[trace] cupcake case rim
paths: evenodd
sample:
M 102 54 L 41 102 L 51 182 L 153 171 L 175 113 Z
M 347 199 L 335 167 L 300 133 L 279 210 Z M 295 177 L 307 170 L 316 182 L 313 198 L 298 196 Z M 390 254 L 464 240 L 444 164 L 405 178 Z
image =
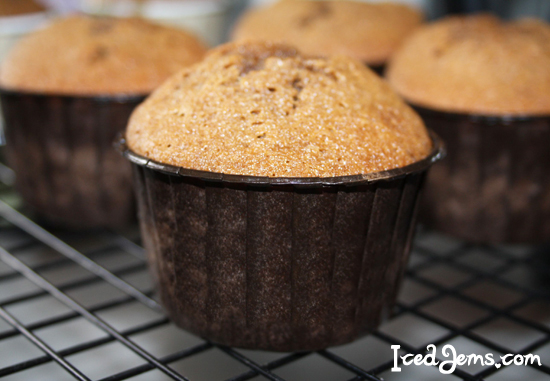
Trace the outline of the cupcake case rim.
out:
M 442 141 L 433 131 L 429 131 L 432 142 L 432 149 L 429 155 L 423 159 L 403 167 L 372 173 L 332 177 L 277 177 L 242 175 L 227 174 L 186 168 L 162 163 L 156 161 L 135 153 L 128 148 L 125 138 L 121 136 L 115 144 L 118 151 L 133 164 L 155 170 L 162 173 L 175 176 L 197 178 L 204 181 L 237 184 L 264 186 L 268 187 L 290 185 L 298 187 L 354 186 L 374 183 L 380 181 L 391 180 L 411 174 L 421 172 L 427 169 L 434 163 L 443 159 L 446 155 L 445 145 Z
M 149 94 L 90 94 L 89 95 L 83 94 L 72 94 L 48 92 L 42 92 L 7 88 L 0 86 L 0 95 L 19 96 L 31 96 L 41 98 L 50 97 L 48 98 L 54 97 L 65 100 L 82 100 L 80 99 L 90 100 L 99 103 L 113 102 L 120 103 L 132 103 L 137 101 L 142 102 Z

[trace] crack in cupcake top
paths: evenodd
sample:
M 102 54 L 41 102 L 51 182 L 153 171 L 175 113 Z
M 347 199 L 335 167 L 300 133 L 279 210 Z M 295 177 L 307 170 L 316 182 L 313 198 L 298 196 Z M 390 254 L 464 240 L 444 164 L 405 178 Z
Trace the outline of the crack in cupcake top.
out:
M 420 118 L 394 94 L 386 83 L 361 63 L 346 57 L 321 58 L 304 56 L 291 47 L 268 43 L 226 44 L 212 51 L 204 61 L 180 72 L 155 91 L 132 115 L 126 134 L 128 145 L 134 152 L 160 162 L 192 169 L 243 175 L 281 177 L 327 177 L 369 173 L 406 166 L 427 157 L 431 149 L 431 141 Z
M 386 73 L 390 82 L 399 93 L 411 102 L 421 106 L 447 111 L 491 115 L 550 115 L 550 25 L 542 21 L 528 19 L 509 22 L 504 22 L 491 15 L 450 17 L 422 28 L 410 37 L 392 59 Z

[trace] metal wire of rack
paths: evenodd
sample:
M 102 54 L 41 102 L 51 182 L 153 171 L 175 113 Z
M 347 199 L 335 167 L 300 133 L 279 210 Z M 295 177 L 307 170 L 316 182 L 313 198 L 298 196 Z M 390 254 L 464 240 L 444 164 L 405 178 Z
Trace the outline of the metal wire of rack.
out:
M 272 353 L 234 349 L 214 344 L 176 329 L 166 317 L 155 299 L 136 229 L 122 233 L 99 231 L 85 233 L 53 232 L 47 231 L 18 210 L 18 200 L 11 188 L 12 174 L 8 168 L 0 165 L 0 281 L 0 378 L 11 380 L 209 380 L 350 380 L 481 380 L 550 379 L 550 368 L 546 359 L 550 360 L 550 251 L 548 247 L 474 246 L 426 231 L 418 233 L 395 316 L 376 332 L 352 344 L 311 353 Z M 436 368 L 405 366 L 400 373 L 390 372 L 394 363 L 391 345 L 400 344 L 402 353 L 424 353 L 428 342 L 439 347 L 450 342 L 465 353 L 540 354 L 543 365 L 499 367 L 475 365 L 458 367 L 451 375 L 443 376 Z

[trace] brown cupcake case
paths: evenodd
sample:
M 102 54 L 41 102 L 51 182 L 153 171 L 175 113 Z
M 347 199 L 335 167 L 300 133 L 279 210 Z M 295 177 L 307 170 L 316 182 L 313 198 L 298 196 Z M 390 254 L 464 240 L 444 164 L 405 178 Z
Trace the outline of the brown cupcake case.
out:
M 444 112 L 415 107 L 428 127 L 437 133 L 446 144 L 448 157 L 433 167 L 427 180 L 421 211 L 422 221 L 438 230 L 474 242 L 536 243 L 550 241 L 550 116 L 512 117 L 481 116 Z
M 8 164 L 16 173 L 16 189 L 22 196 L 30 210 L 41 220 L 56 225 L 79 229 L 102 226 L 115 228 L 127 225 L 136 219 L 130 167 L 113 149 L 112 143 L 122 130 L 135 107 L 144 100 L 144 96 L 122 96 L 88 97 L 34 94 L 0 89 L 0 100 L 5 122 L 5 134 L 7 142 L 5 153 Z
M 327 178 L 277 178 L 231 175 L 193 170 L 159 163 L 133 153 L 122 141 L 120 149 L 133 165 L 143 239 L 160 296 L 167 313 L 176 324 L 202 337 L 229 346 L 277 351 L 315 350 L 352 341 L 371 332 L 391 315 L 406 265 L 414 229 L 418 197 L 427 169 L 444 155 L 440 139 L 434 138 L 434 148 L 427 158 L 406 167 L 372 174 Z

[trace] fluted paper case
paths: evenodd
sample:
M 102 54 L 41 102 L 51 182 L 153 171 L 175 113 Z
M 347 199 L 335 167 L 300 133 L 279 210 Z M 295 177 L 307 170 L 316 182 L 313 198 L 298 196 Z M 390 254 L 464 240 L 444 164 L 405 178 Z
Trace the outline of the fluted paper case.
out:
M 330 178 L 278 178 L 230 175 L 192 170 L 158 163 L 132 153 L 122 142 L 121 151 L 133 163 L 142 235 L 162 303 L 170 317 L 179 326 L 214 342 L 237 347 L 278 351 L 314 350 L 348 342 L 372 331 L 391 313 L 407 261 L 413 230 L 419 192 L 427 169 L 443 155 L 440 143 L 435 138 L 433 152 L 425 159 L 407 167 L 373 174 Z
M 130 165 L 114 150 L 112 143 L 124 128 L 133 109 L 143 100 L 144 96 L 70 96 L 27 93 L 0 89 L 0 98 L 5 121 L 6 155 L 9 164 L 16 173 L 16 187 L 26 204 L 39 219 L 60 227 L 73 228 L 121 227 L 135 220 L 135 204 L 131 182 L 132 178 Z
M 421 221 L 431 227 L 472 242 L 491 243 L 537 243 L 550 241 L 550 116 L 530 117 L 493 117 L 443 112 L 416 107 L 428 128 L 433 129 L 445 142 L 448 153 L 447 158 L 433 167 L 427 179 L 425 196 L 422 204 Z

